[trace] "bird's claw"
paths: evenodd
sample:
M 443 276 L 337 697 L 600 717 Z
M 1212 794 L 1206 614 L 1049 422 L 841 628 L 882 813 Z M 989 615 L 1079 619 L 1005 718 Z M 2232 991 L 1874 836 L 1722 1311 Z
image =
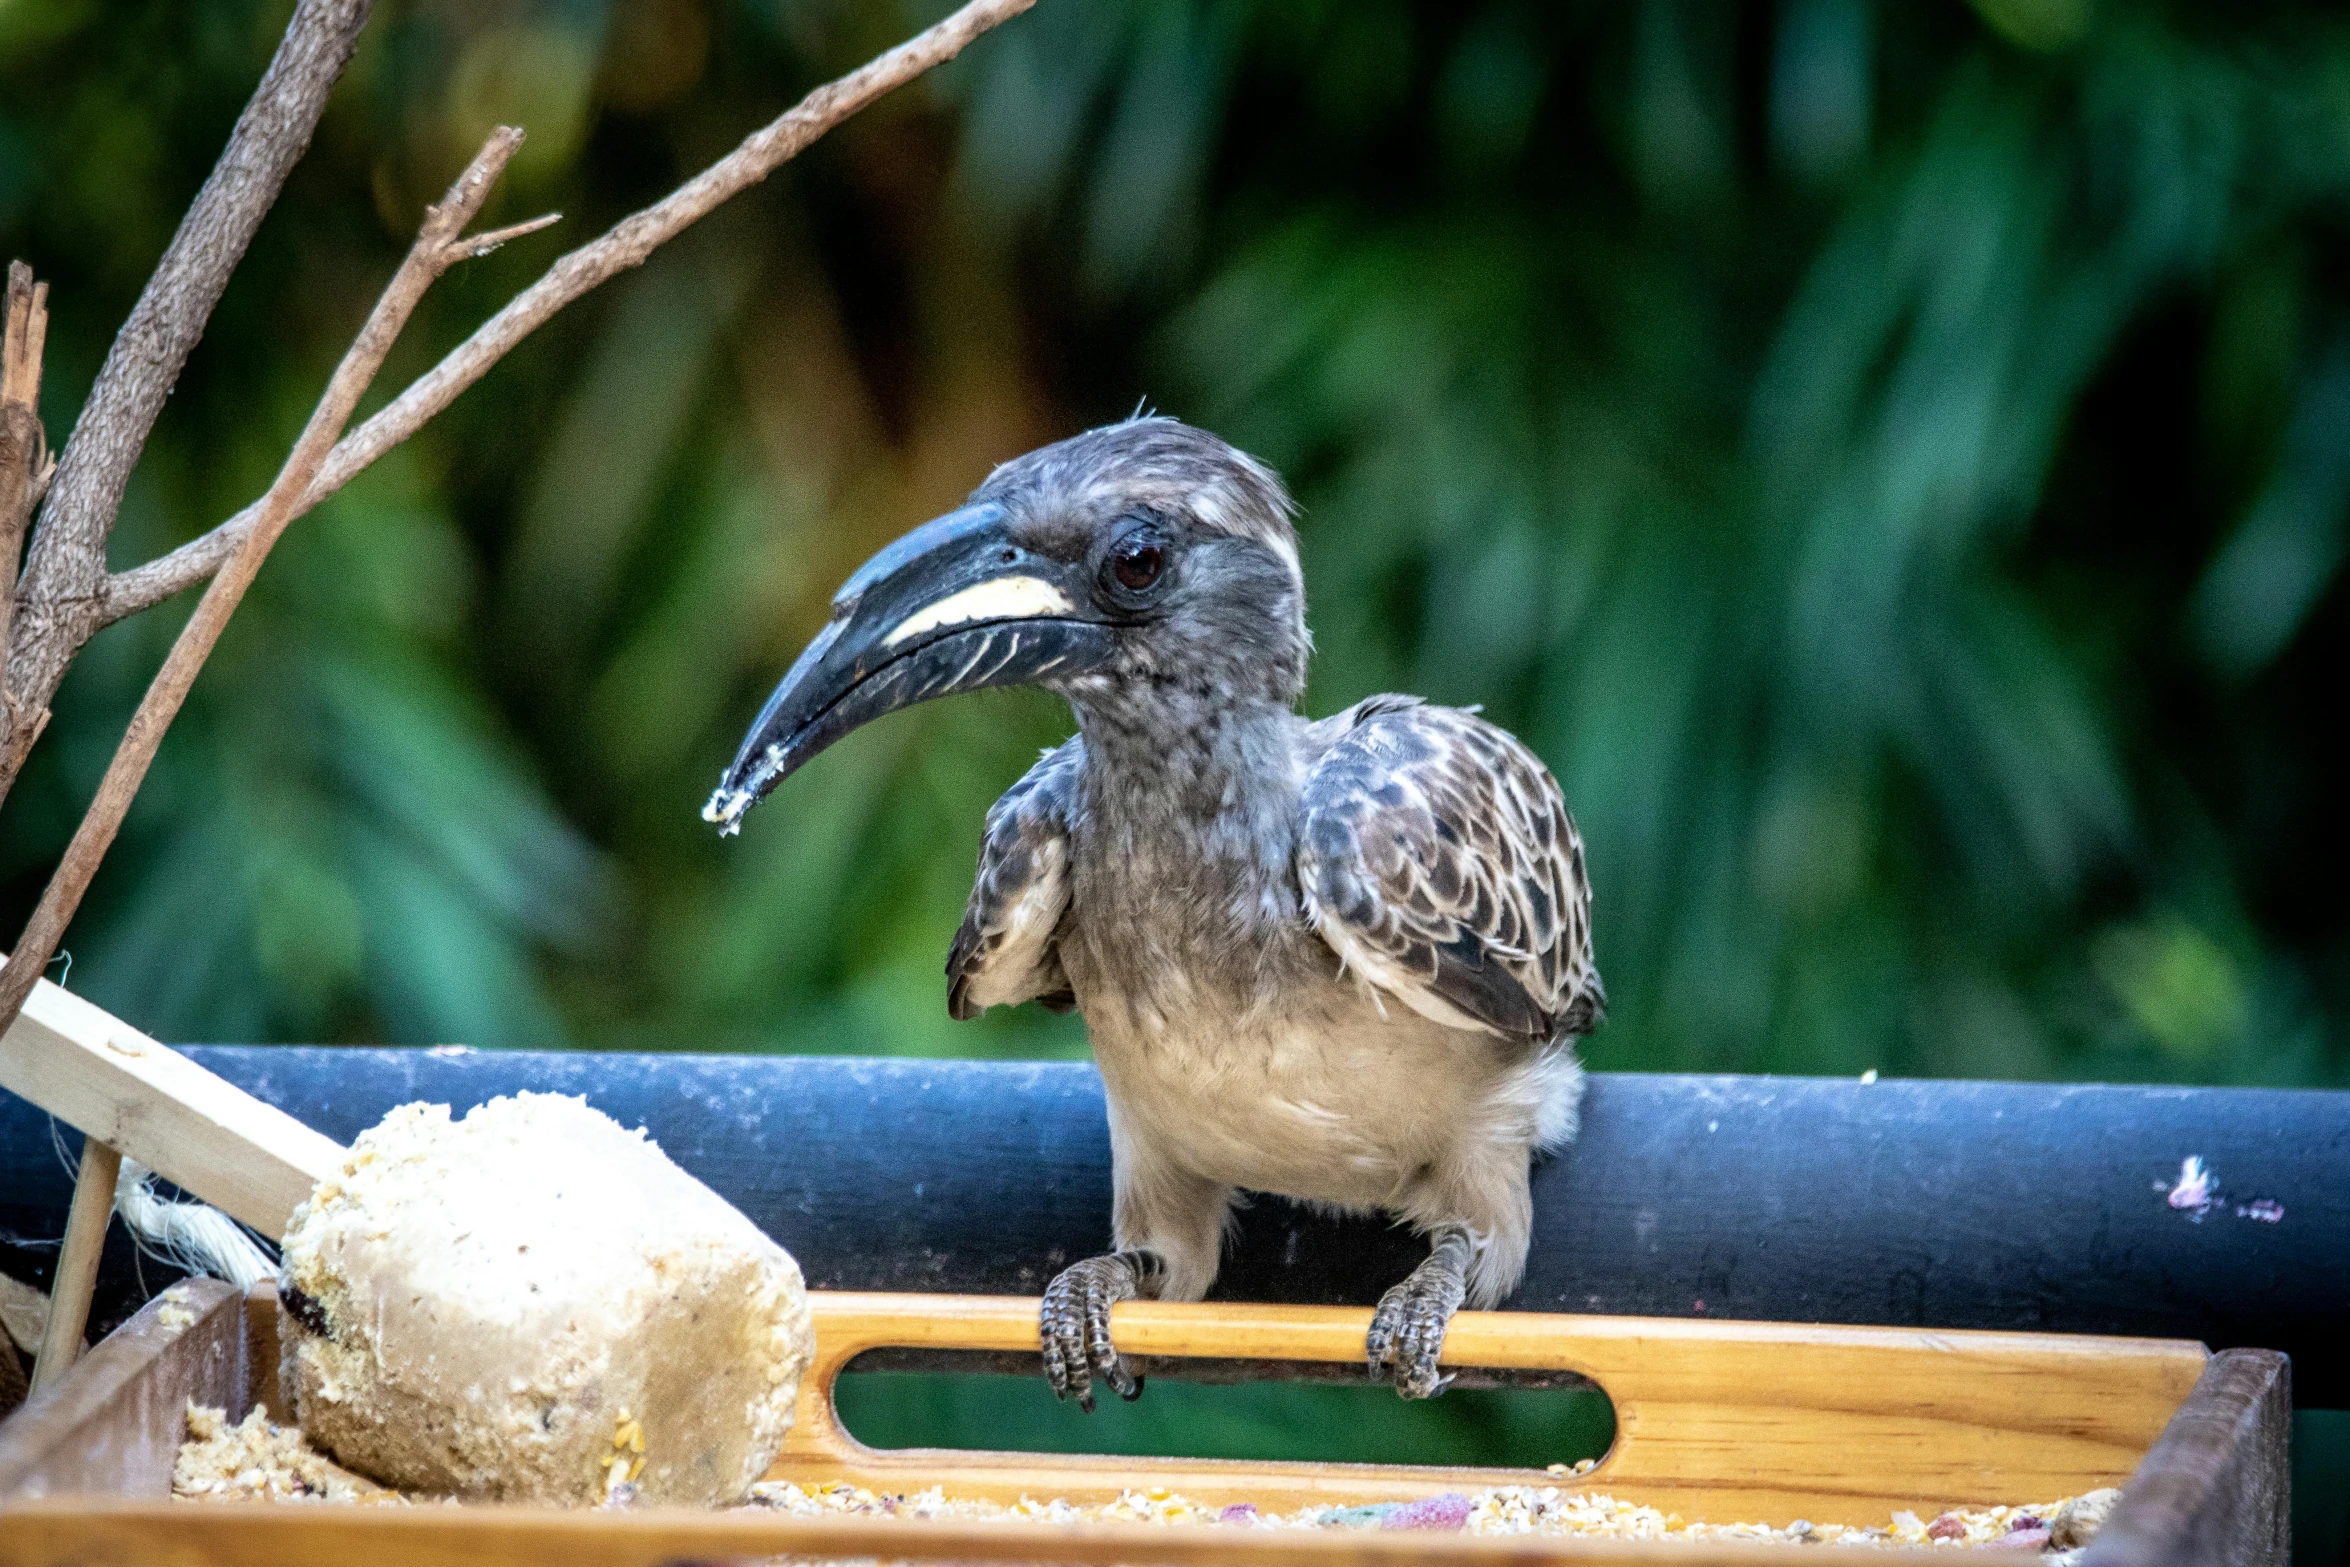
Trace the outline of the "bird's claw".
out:
M 1081 1410 L 1091 1414 L 1095 1406 L 1092 1384 L 1096 1375 L 1129 1403 L 1141 1395 L 1145 1379 L 1131 1371 L 1111 1340 L 1109 1317 L 1113 1304 L 1137 1296 L 1140 1282 L 1136 1265 L 1124 1253 L 1078 1261 L 1054 1278 L 1045 1291 L 1039 1317 L 1045 1374 L 1058 1400 L 1074 1396 Z
M 1392 1379 L 1399 1395 L 1407 1399 L 1431 1398 L 1442 1392 L 1454 1378 L 1439 1371 L 1439 1359 L 1448 1323 L 1465 1296 L 1465 1281 L 1460 1271 L 1438 1255 L 1421 1264 L 1412 1274 L 1384 1294 L 1375 1312 L 1366 1342 L 1370 1376 L 1375 1381 Z

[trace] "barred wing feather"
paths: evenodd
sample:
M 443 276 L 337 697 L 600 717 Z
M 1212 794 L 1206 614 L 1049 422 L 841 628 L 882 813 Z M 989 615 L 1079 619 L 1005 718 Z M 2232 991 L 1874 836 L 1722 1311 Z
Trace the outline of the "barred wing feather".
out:
M 1058 930 L 1068 904 L 1068 827 L 1083 759 L 1082 740 L 1074 738 L 1046 754 L 989 810 L 975 884 L 946 964 L 949 1013 L 959 1021 L 977 1016 L 989 1007 L 1038 1000 L 1056 1011 L 1068 1011 L 1075 1003 L 1058 956 Z
M 1349 972 L 1423 1016 L 1444 1024 L 1532 1042 L 1587 1032 L 1599 1022 L 1605 1000 L 1590 945 L 1590 896 L 1581 841 L 1554 776 L 1532 752 L 1508 733 L 1468 711 L 1425 705 L 1412 697 L 1375 697 L 1317 726 L 1331 739 L 1307 777 L 1297 863 L 1306 912 Z

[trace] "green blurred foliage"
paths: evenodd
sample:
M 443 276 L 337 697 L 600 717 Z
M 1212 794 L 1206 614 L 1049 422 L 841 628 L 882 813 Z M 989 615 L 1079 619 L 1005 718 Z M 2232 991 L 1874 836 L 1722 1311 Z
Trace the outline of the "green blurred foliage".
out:
M 843 1423 L 859 1440 L 884 1448 L 933 1445 L 941 1432 L 970 1433 L 964 1443 L 1035 1452 L 1198 1457 L 1202 1431 L 1216 1432 L 1217 1456 L 1268 1462 L 1303 1461 L 1539 1467 L 1604 1456 L 1614 1438 L 1613 1407 L 1597 1390 L 1451 1389 L 1440 1399 L 1417 1406 L 1404 1405 L 1383 1385 L 1264 1382 L 1215 1385 L 1149 1379 L 1143 1397 L 1131 1403 L 1105 1397 L 1090 1418 L 1079 1419 L 1055 1401 L 1042 1377 L 971 1373 L 849 1372 L 837 1383 L 836 1404 Z
M 1832 0 L 1425 4 L 1388 0 L 1051 0 L 889 101 L 537 336 L 435 425 L 290 534 L 200 685 L 70 941 L 73 985 L 169 1038 L 1078 1056 L 1082 1027 L 1033 1010 L 951 1025 L 939 973 L 987 805 L 1070 721 L 1032 692 L 957 698 L 856 734 L 720 844 L 696 811 L 751 715 L 857 561 L 1028 447 L 1148 403 L 1221 432 L 1285 470 L 1299 494 L 1316 635 L 1315 711 L 1386 688 L 1487 705 L 1557 769 L 1588 838 L 1613 1018 L 1587 1051 L 1598 1067 L 2310 1083 L 2350 1081 L 2341 702 L 2350 452 L 2350 18 L 2323 6 Z M 427 365 L 564 249 L 668 189 L 805 91 L 939 13 L 940 0 L 383 0 L 318 137 L 225 299 L 134 480 L 114 552 L 126 566 L 211 526 L 259 493 L 422 211 L 495 122 L 531 131 L 488 221 L 559 208 L 567 221 L 443 282 L 396 355 L 379 398 Z M 288 0 L 0 0 L 0 243 L 54 281 L 45 415 L 57 439 L 268 55 Z M 183 606 L 104 633 L 86 653 L 0 823 L 0 896 L 28 910 Z M 870 1419 L 999 1434 L 1016 1405 L 941 1383 L 873 1401 Z M 1516 1441 L 1498 1414 L 1413 1440 Z
M 1321 711 L 1387 687 L 1488 706 L 1557 769 L 1588 834 L 1614 1015 L 1589 1052 L 1601 1067 L 2340 1082 L 2349 999 L 2336 715 L 2350 462 L 2350 24 L 2327 9 L 2100 7 L 2064 0 L 1885 8 L 1857 0 L 1546 6 L 1050 0 L 542 332 L 437 424 L 293 533 L 202 685 L 72 939 L 76 985 L 170 1036 L 712 1049 L 1081 1054 L 1077 1023 L 1024 1013 L 950 1025 L 938 974 L 986 804 L 1069 720 L 1031 693 L 957 699 L 858 734 L 721 845 L 694 811 L 753 710 L 854 563 L 1025 447 L 1149 402 L 1221 432 L 1288 472 L 1303 503 Z M 256 494 L 422 208 L 492 123 L 531 130 L 491 219 L 560 207 L 567 222 L 447 280 L 398 354 L 384 396 L 552 259 L 928 14 L 821 0 L 385 0 L 309 154 L 236 280 L 135 481 L 115 549 L 123 565 L 197 532 Z M 68 6 L 0 5 L 0 239 L 56 281 L 47 417 L 58 435 L 282 24 L 280 4 Z M 98 638 L 0 827 L 8 896 L 30 900 L 182 606 Z

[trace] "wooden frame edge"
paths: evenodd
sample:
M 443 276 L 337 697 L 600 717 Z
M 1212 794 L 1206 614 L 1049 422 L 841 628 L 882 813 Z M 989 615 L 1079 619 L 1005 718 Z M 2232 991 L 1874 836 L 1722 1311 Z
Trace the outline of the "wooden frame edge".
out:
M 2289 1359 L 2276 1351 L 2238 1348 L 2215 1353 L 2196 1386 L 2133 1474 L 2107 1523 L 2085 1551 L 2079 1567 L 2285 1567 L 2290 1555 L 2290 1475 L 2291 1383 Z

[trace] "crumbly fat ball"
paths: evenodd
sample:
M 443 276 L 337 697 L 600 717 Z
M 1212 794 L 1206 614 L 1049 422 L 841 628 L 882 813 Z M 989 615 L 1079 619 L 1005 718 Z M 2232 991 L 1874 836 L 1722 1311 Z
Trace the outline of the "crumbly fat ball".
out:
M 802 1275 L 790 1255 L 637 1131 L 628 1131 L 578 1098 L 528 1093 L 493 1100 L 454 1120 L 447 1105 L 403 1105 L 359 1138 L 345 1164 L 296 1210 L 285 1241 L 281 1291 L 281 1384 L 308 1440 L 352 1469 L 390 1486 L 475 1499 L 570 1504 L 594 1502 L 625 1482 L 647 1501 L 719 1506 L 741 1500 L 781 1450 L 814 1341 Z

